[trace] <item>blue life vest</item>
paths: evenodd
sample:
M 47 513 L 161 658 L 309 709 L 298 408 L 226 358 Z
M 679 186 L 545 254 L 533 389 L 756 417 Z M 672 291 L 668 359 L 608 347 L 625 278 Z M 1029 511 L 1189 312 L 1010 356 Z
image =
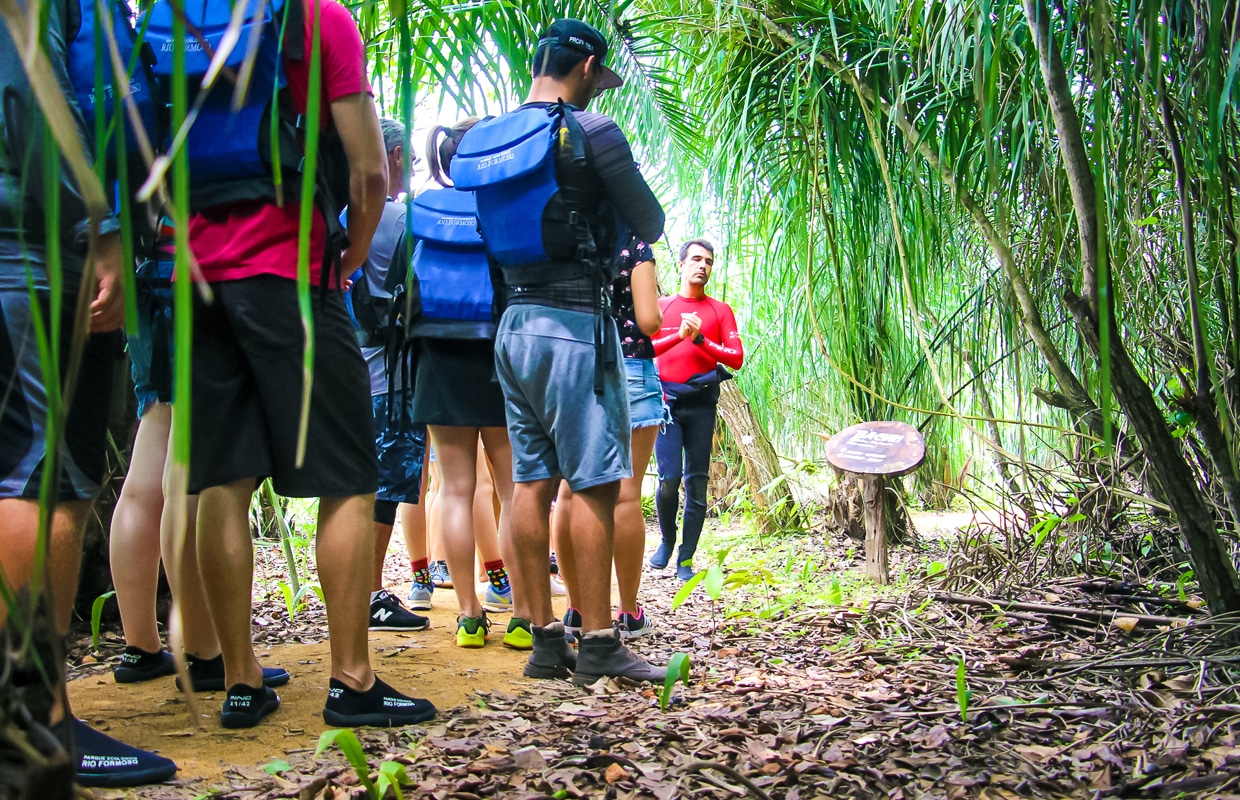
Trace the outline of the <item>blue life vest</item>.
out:
M 605 266 L 597 251 L 590 222 L 599 218 L 599 209 L 578 208 L 563 191 L 557 177 L 567 169 L 586 169 L 584 134 L 570 107 L 562 103 L 546 107 L 532 106 L 479 122 L 464 135 L 450 166 L 456 189 L 475 192 L 482 237 L 491 256 L 501 267 L 509 285 L 534 285 L 560 279 L 595 275 Z M 550 255 L 549 236 L 561 236 L 558 259 Z M 557 222 L 550 208 L 557 198 L 560 202 Z
M 128 73 L 128 88 L 149 141 L 155 147 L 161 143 L 157 128 L 157 86 L 151 69 L 155 59 L 149 45 L 141 41 L 131 22 L 129 8 L 123 0 L 70 0 L 66 53 L 69 80 L 88 128 L 94 132 L 97 118 L 102 114 L 106 124 L 120 126 L 111 131 L 104 154 L 110 172 L 114 171 L 120 141 L 123 137 L 127 158 L 136 166 L 141 163 L 137 135 L 122 101 L 111 56 L 111 48 L 100 19 L 102 9 L 110 14 L 110 28 L 121 61 Z
M 420 308 L 420 314 L 416 313 L 409 335 L 426 338 L 479 339 L 493 338 L 496 329 L 494 307 L 495 299 L 486 247 L 478 230 L 477 207 L 473 193 L 451 189 L 436 189 L 422 193 L 411 204 L 408 224 L 415 241 L 411 267 L 415 279 L 410 283 L 413 305 Z

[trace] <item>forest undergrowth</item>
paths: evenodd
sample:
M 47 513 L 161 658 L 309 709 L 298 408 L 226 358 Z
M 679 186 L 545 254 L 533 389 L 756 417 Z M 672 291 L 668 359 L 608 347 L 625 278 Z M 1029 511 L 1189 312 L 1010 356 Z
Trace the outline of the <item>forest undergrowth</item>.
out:
M 659 687 L 600 685 L 586 691 L 561 682 L 508 681 L 504 686 L 476 686 L 470 702 L 447 710 L 427 728 L 358 731 L 365 781 L 339 748 L 255 753 L 256 764 L 233 766 L 223 786 L 196 780 L 105 797 L 335 798 L 368 796 L 367 782 L 389 775 L 387 796 L 427 798 L 707 798 L 914 797 L 940 798 L 1229 796 L 1240 784 L 1240 702 L 1233 674 L 1240 663 L 1240 617 L 1205 616 L 1189 582 L 1125 580 L 1121 569 L 1092 573 L 1096 560 L 1067 578 L 1035 569 L 1035 558 L 997 582 L 995 565 L 1006 550 L 1001 527 L 985 526 L 891 550 L 893 585 L 879 589 L 864 582 L 863 545 L 831 532 L 757 536 L 744 520 L 725 517 L 710 524 L 698 566 L 720 565 L 721 581 L 703 581 L 673 609 L 678 585 L 668 572 L 647 571 L 642 598 L 659 627 L 633 647 L 652 661 L 689 653 L 692 673 L 661 711 Z M 260 585 L 269 588 L 256 604 L 256 637 L 270 646 L 324 637 L 322 609 L 314 598 L 290 621 L 276 581 L 282 563 L 276 550 L 260 550 Z M 87 638 L 75 649 L 75 674 L 98 672 Z

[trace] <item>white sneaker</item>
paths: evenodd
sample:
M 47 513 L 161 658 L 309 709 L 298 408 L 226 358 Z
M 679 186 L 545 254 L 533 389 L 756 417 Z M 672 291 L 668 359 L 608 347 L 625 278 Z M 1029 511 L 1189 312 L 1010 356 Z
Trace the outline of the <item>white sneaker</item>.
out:
M 551 594 L 554 596 L 564 596 L 567 594 L 566 587 L 558 574 L 552 574 L 550 577 L 550 582 Z

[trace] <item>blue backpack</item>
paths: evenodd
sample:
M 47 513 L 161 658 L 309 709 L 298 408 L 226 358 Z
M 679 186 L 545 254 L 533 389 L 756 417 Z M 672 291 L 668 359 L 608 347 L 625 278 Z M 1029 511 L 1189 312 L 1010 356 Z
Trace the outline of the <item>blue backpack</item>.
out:
M 525 108 L 478 123 L 463 136 L 452 162 L 453 179 L 457 189 L 475 192 L 482 237 L 491 256 L 502 267 L 506 280 L 512 285 L 533 285 L 563 278 L 597 275 L 605 266 L 596 248 L 591 218 L 596 210 L 587 209 L 562 189 L 556 175 L 571 169 L 586 169 L 585 134 L 568 105 L 560 103 L 550 106 Z M 565 233 L 576 242 L 570 259 L 549 256 L 545 233 L 549 207 L 557 196 L 569 213 L 563 225 L 550 228 Z
M 425 192 L 412 201 L 408 225 L 415 242 L 411 263 L 410 304 L 416 309 L 409 335 L 426 338 L 491 339 L 495 333 L 495 297 L 486 247 L 478 229 L 476 201 L 473 193 L 452 189 L 438 189 Z
M 198 111 L 185 142 L 189 159 L 191 211 L 239 201 L 258 200 L 279 204 L 300 198 L 306 120 L 293 108 L 284 68 L 284 58 L 299 61 L 307 57 L 304 33 L 305 9 L 301 0 L 245 0 L 239 38 L 211 87 L 203 88 L 207 70 L 228 29 L 234 3 L 229 0 L 189 0 L 181 10 L 183 0 L 157 0 L 150 9 L 147 39 L 156 53 L 155 76 L 171 82 L 174 14 L 183 13 L 186 22 L 185 67 L 191 106 Z M 324 131 L 319 147 L 317 177 L 313 200 L 328 226 L 323 255 L 321 289 L 326 292 L 331 267 L 349 243 L 338 216 L 348 193 L 348 163 L 343 147 L 334 131 Z M 245 79 L 246 92 L 239 107 L 234 107 L 236 85 Z M 257 35 L 256 57 L 247 65 L 247 54 Z
M 106 130 L 107 143 L 96 143 L 105 157 L 109 173 L 115 173 L 120 142 L 123 138 L 127 156 L 135 166 L 141 163 L 137 135 L 122 101 L 111 58 L 111 48 L 100 20 L 101 10 L 110 13 L 110 29 L 122 63 L 128 71 L 128 88 L 149 141 L 158 147 L 161 137 L 157 128 L 158 88 L 152 70 L 155 58 L 150 45 L 141 41 L 131 22 L 131 13 L 124 0 L 70 0 L 66 51 L 69 80 L 89 130 L 93 131 L 100 116 L 111 130 Z

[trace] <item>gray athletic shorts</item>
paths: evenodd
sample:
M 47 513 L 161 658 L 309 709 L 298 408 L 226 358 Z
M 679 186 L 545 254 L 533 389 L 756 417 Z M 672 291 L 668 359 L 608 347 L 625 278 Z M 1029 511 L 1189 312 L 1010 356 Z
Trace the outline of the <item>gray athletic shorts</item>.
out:
M 497 374 L 504 393 L 506 417 L 513 454 L 513 473 L 515 482 L 531 482 L 562 475 L 572 490 L 577 491 L 631 477 L 629 405 L 618 337 L 611 337 L 617 368 L 605 373 L 603 395 L 595 395 L 594 314 L 534 305 L 513 305 L 506 310 L 500 322 L 495 345 Z

